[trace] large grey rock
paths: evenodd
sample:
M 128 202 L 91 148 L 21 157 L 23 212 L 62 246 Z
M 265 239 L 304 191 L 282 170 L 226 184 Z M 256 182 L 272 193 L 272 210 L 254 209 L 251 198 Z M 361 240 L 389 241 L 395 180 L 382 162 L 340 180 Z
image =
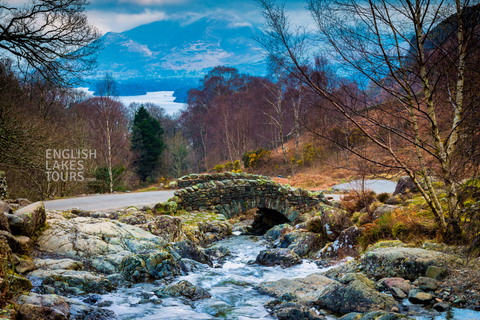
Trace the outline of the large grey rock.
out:
M 326 258 L 331 259 L 342 258 L 346 256 L 354 256 L 354 257 L 358 255 L 357 244 L 357 240 L 361 233 L 361 229 L 355 226 L 350 227 L 350 228 L 343 230 L 334 242 L 328 244 L 321 250 L 314 254 L 312 258 L 317 259 L 324 259 Z
M 325 238 L 318 234 L 311 232 L 297 231 L 293 231 L 282 236 L 278 245 L 279 248 L 288 248 L 301 257 L 305 257 L 310 254 L 317 251 L 325 245 Z
M 316 302 L 321 307 L 336 312 L 344 313 L 355 312 L 367 312 L 375 310 L 389 311 L 398 304 L 394 300 L 391 296 L 376 291 L 374 283 L 361 274 L 347 274 L 338 281 L 331 284 L 325 289 Z
M 77 259 L 84 259 L 89 260 L 96 269 L 102 272 L 111 273 L 115 273 L 124 258 L 131 255 L 135 255 L 139 252 L 147 253 L 165 249 L 167 243 L 163 239 L 152 234 L 135 226 L 128 225 L 112 220 L 90 218 L 80 217 L 68 220 L 61 217 L 52 215 L 52 219 L 48 220 L 50 227 L 44 231 L 37 241 L 37 244 L 40 250 L 48 252 L 61 254 L 65 256 Z
M 15 302 L 19 305 L 19 315 L 20 319 L 37 320 L 68 320 L 70 317 L 70 309 L 68 305 L 62 297 L 55 295 L 43 295 L 34 293 L 30 293 L 27 295 L 22 295 L 15 298 Z
M 23 235 L 27 236 L 32 237 L 37 229 L 45 224 L 46 219 L 46 215 L 45 208 L 43 202 L 36 202 L 18 210 L 13 213 L 13 215 L 23 220 L 23 226 L 20 225 L 19 221 L 14 223 L 10 224 L 10 228 L 13 234 L 18 235 Z
M 70 293 L 76 293 L 74 294 L 83 293 L 104 293 L 112 290 L 115 288 L 105 276 L 85 271 L 55 269 L 57 270 L 37 270 L 29 273 L 28 276 L 43 280 L 42 286 L 49 286 L 54 287 L 57 294 Z
M 381 311 L 371 311 L 373 312 L 362 313 L 364 314 L 358 313 L 350 313 L 338 319 L 341 320 L 412 320 L 415 318 L 411 318 L 401 314 L 391 312 Z
M 195 286 L 191 283 L 185 280 L 184 280 L 177 283 L 173 284 L 161 289 L 154 291 L 157 296 L 161 298 L 166 297 L 179 297 L 181 296 L 189 299 L 193 301 L 210 298 L 211 296 L 208 291 L 201 287 Z
M 302 259 L 292 250 L 288 249 L 268 249 L 266 250 L 262 250 L 257 256 L 255 262 L 262 265 L 269 266 L 282 265 L 280 266 L 289 267 L 301 263 Z
M 321 208 L 321 221 L 324 233 L 329 240 L 333 241 L 340 235 L 342 231 L 350 227 L 351 223 L 348 213 L 346 211 L 333 207 L 323 205 Z
M 71 270 L 82 270 L 85 268 L 84 267 L 83 263 L 75 260 L 69 259 L 61 259 L 57 260 L 53 259 L 34 259 L 33 261 L 37 269 L 41 269 L 54 270 L 58 269 Z
M 277 225 L 270 229 L 265 233 L 263 237 L 268 240 L 270 241 L 274 241 L 280 238 L 285 234 L 287 230 L 290 230 L 294 228 L 288 224 L 287 223 L 283 224 Z
M 432 291 L 437 290 L 439 286 L 436 280 L 426 277 L 419 277 L 418 279 L 413 282 L 413 285 L 418 286 L 421 290 L 428 291 Z
M 433 297 L 431 294 L 427 293 L 424 292 L 419 289 L 414 289 L 412 290 L 411 290 L 408 296 L 408 298 L 411 303 L 418 304 L 422 304 L 426 305 L 431 303 L 433 299 Z
M 261 283 L 255 287 L 260 293 L 271 295 L 277 298 L 289 293 L 295 294 L 301 302 L 308 304 L 311 304 L 316 301 L 324 289 L 329 285 L 337 281 L 328 278 L 319 273 L 315 273 L 303 278 L 288 279 L 284 278 L 276 281 L 269 281 Z
M 108 320 L 119 319 L 112 310 L 105 309 L 93 306 L 88 305 L 79 301 L 76 299 L 64 298 L 65 302 L 69 305 L 70 309 L 70 320 Z
M 399 277 L 411 280 L 415 280 L 420 276 L 424 276 L 428 267 L 433 265 L 440 266 L 450 261 L 455 259 L 453 256 L 434 251 L 415 248 L 393 247 L 386 247 L 382 248 L 377 248 L 366 252 L 362 257 L 360 262 L 369 277 L 377 278 L 390 277 Z

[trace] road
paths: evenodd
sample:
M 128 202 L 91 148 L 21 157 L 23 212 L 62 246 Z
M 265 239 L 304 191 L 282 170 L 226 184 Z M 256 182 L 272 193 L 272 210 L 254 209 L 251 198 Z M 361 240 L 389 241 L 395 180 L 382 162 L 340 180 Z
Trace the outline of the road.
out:
M 93 195 L 82 197 L 44 201 L 46 210 L 68 210 L 77 207 L 83 210 L 94 211 L 113 211 L 125 208 L 131 206 L 135 206 L 140 208 L 146 205 L 154 205 L 161 202 L 165 202 L 170 198 L 174 196 L 174 191 L 151 191 L 149 192 L 126 193 L 116 194 Z

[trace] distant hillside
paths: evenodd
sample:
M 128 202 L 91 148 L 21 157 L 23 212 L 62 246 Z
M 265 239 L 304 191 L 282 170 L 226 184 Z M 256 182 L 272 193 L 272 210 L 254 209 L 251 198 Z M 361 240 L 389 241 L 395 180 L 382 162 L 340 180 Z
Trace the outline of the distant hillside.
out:
M 107 73 L 111 73 L 117 81 L 125 83 L 128 88 L 139 84 L 141 88 L 135 88 L 134 92 L 140 93 L 145 91 L 173 89 L 164 86 L 179 88 L 179 83 L 185 82 L 183 88 L 195 82 L 212 68 L 219 65 L 225 65 L 237 68 L 240 72 L 261 75 L 265 75 L 265 66 L 261 48 L 252 38 L 256 29 L 249 23 L 227 15 L 223 14 L 205 17 L 189 23 L 182 19 L 165 21 L 158 21 L 148 24 L 120 33 L 109 32 L 102 37 L 104 48 L 99 54 L 97 61 L 98 67 L 95 74 L 89 78 L 90 82 L 100 79 Z

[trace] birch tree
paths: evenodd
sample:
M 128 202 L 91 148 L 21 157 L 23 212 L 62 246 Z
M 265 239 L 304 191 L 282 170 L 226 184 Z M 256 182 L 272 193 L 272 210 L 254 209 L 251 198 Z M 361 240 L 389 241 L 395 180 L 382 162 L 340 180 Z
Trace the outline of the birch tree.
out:
M 271 0 L 258 0 L 265 22 L 262 44 L 286 69 L 296 73 L 297 77 L 313 92 L 323 98 L 376 145 L 387 153 L 393 161 L 377 163 L 391 168 L 403 170 L 413 181 L 436 217 L 441 233 L 456 230 L 460 221 L 455 177 L 456 165 L 452 160 L 456 153 L 463 122 L 470 113 L 478 107 L 478 96 L 473 95 L 466 99 L 466 67 L 478 46 L 478 36 L 479 10 L 476 2 L 467 0 L 402 0 L 398 1 L 378 0 L 306 0 L 307 5 L 314 22 L 315 30 L 310 32 L 292 25 L 288 18 L 284 7 Z M 338 61 L 337 69 L 353 78 L 363 80 L 364 100 L 360 101 L 363 107 L 354 107 L 340 99 L 338 90 L 329 90 L 318 86 L 303 66 L 310 64 L 308 43 L 331 53 L 333 59 Z M 442 206 L 432 177 L 438 178 L 445 186 L 447 207 Z M 405 147 L 414 151 L 412 160 L 401 156 Z M 392 126 L 391 119 L 397 119 Z

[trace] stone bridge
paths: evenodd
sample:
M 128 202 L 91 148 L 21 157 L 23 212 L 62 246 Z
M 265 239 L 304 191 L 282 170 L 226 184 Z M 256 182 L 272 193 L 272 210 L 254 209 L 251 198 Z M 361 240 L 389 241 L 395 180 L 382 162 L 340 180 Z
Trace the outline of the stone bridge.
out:
M 204 174 L 192 174 L 184 176 L 170 183 L 169 186 L 171 188 L 184 188 L 199 184 L 203 184 L 211 181 L 234 180 L 240 179 L 255 180 L 271 180 L 270 177 L 260 175 L 243 173 L 227 172 L 222 173 Z
M 194 185 L 175 191 L 175 200 L 177 203 L 177 208 L 189 211 L 197 211 L 208 210 L 217 212 L 222 214 L 228 219 L 235 215 L 254 208 L 258 208 L 262 211 L 274 211 L 280 213 L 289 221 L 292 222 L 302 213 L 308 211 L 320 203 L 328 203 L 322 192 L 314 193 L 304 189 L 280 185 L 271 180 L 234 179 L 232 180 L 224 180 L 210 181 Z

